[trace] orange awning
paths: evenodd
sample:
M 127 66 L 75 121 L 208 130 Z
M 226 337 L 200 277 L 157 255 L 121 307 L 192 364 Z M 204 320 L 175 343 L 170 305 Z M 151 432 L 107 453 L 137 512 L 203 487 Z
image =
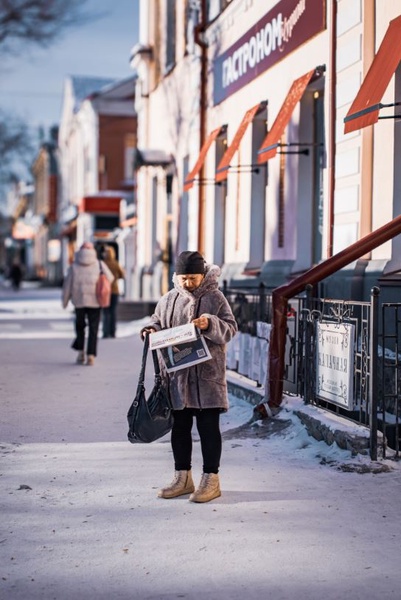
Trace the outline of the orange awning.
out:
M 212 144 L 220 133 L 224 127 L 221 126 L 211 132 L 205 141 L 201 149 L 196 163 L 192 170 L 188 173 L 184 183 L 184 191 L 187 191 L 194 186 L 194 182 L 200 171 L 203 165 L 206 158 L 207 153 Z
M 216 173 L 215 181 L 218 182 L 224 181 L 227 177 L 230 166 L 230 163 L 235 153 L 238 149 L 240 143 L 245 133 L 247 128 L 259 110 L 267 104 L 264 100 L 253 107 L 246 112 L 240 125 L 230 145 L 226 150 L 217 168 Z
M 382 106 L 380 102 L 395 71 L 401 59 L 401 15 L 395 19 L 391 21 L 378 51 L 368 71 L 359 91 L 350 108 L 344 120 L 345 125 L 344 132 L 348 133 L 376 123 L 379 117 L 379 111 Z
M 99 214 L 119 214 L 120 207 L 120 203 L 124 196 L 111 196 L 99 194 L 100 195 L 86 196 L 82 199 L 80 208 L 80 212 L 94 213 Z
M 296 105 L 302 97 L 310 81 L 317 70 L 313 69 L 294 81 L 275 120 L 272 126 L 264 140 L 258 152 L 258 162 L 260 165 L 276 155 L 280 139 L 283 134 L 285 129 L 289 122 Z

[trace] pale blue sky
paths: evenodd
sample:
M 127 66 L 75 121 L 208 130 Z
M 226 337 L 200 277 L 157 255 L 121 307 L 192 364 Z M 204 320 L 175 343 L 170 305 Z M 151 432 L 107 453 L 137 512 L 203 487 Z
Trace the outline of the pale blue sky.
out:
M 129 77 L 134 73 L 129 64 L 130 50 L 138 39 L 138 8 L 139 0 L 88 0 L 87 9 L 106 14 L 102 18 L 83 26 L 65 31 L 60 40 L 44 50 L 33 46 L 25 46 L 22 54 L 17 58 L 6 59 L 0 67 L 0 109 L 12 110 L 27 121 L 35 131 L 42 125 L 47 130 L 53 124 L 57 124 L 60 120 L 64 79 L 68 75 L 102 76 L 120 79 Z

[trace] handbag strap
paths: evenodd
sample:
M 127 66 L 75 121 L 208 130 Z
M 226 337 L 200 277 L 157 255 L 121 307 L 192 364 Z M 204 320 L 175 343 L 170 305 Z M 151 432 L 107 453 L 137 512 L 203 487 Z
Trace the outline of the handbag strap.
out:
M 138 387 L 144 387 L 145 372 L 146 368 L 147 356 L 149 348 L 149 334 L 145 334 L 144 344 L 141 368 L 138 383 Z M 160 377 L 160 367 L 156 351 L 152 349 L 152 355 L 154 366 L 155 378 Z
M 101 262 L 99 259 L 98 263 L 99 261 L 99 265 L 100 273 L 103 274 L 103 271 Z
M 159 377 L 160 375 L 160 367 L 158 358 L 156 350 L 152 350 L 152 356 L 154 365 L 155 377 Z

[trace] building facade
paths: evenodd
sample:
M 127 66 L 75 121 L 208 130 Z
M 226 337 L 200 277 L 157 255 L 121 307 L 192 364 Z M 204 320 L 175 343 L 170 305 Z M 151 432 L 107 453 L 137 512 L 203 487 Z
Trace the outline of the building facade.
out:
M 138 218 L 137 289 L 143 298 L 156 297 L 168 288 L 174 258 L 182 249 L 199 249 L 208 261 L 218 263 L 229 286 L 255 287 L 261 282 L 271 289 L 296 277 L 392 220 L 400 211 L 400 132 L 398 119 L 388 118 L 366 127 L 360 123 L 351 131 L 344 121 L 387 35 L 392 39 L 378 70 L 386 74 L 378 102 L 392 106 L 400 100 L 400 5 L 396 0 L 285 0 L 261 2 L 254 0 L 233 0 L 226 2 L 150 0 L 140 2 L 140 42 L 133 51 L 132 64 L 138 72 L 136 103 L 138 115 L 138 147 L 144 154 L 151 152 L 160 160 L 138 162 Z M 367 298 L 372 285 L 379 283 L 396 295 L 398 285 L 394 275 L 399 268 L 400 242 L 397 236 L 321 282 L 323 294 L 358 299 Z M 390 118 L 398 107 L 389 106 Z
M 134 178 L 133 163 L 135 154 L 137 121 L 134 107 L 135 85 L 136 76 L 123 80 L 113 80 L 83 77 L 71 77 L 66 80 L 59 139 L 61 182 L 60 212 L 63 220 L 63 243 L 64 269 L 73 258 L 74 251 L 85 241 L 91 241 L 98 245 L 111 244 L 115 247 L 119 260 L 125 264 L 126 256 L 132 262 L 136 253 L 135 232 L 136 219 L 134 198 L 136 185 Z M 132 267 L 128 271 L 125 293 L 129 295 Z
M 42 144 L 31 167 L 34 184 L 34 189 L 32 205 L 32 212 L 38 222 L 34 238 L 34 260 L 36 277 L 52 285 L 60 284 L 62 280 L 61 247 L 59 236 L 58 213 L 59 174 L 58 165 L 58 155 L 57 144 L 58 128 L 54 127 L 50 133 L 51 140 Z
M 137 201 L 138 213 L 137 261 L 135 270 L 137 297 L 145 300 L 158 298 L 163 290 L 168 289 L 173 258 L 178 250 L 190 244 L 196 246 L 196 240 L 187 240 L 188 221 L 190 217 L 181 201 L 184 175 L 182 156 L 188 161 L 188 142 L 191 124 L 197 129 L 199 117 L 199 63 L 193 31 L 199 10 L 190 8 L 190 2 L 182 1 L 166 2 L 153 1 L 140 3 L 140 19 L 139 42 L 133 50 L 131 64 L 138 74 L 135 103 L 138 119 Z M 197 218 L 195 210 L 191 218 Z
M 21 266 L 23 273 L 25 279 L 37 279 L 37 264 L 35 260 L 35 236 L 41 226 L 43 221 L 41 217 L 34 214 L 33 206 L 34 196 L 34 185 L 21 182 L 16 182 L 11 188 L 8 193 L 8 204 L 11 216 L 9 227 L 4 233 L 4 264 L 6 275 L 14 262 L 16 262 Z

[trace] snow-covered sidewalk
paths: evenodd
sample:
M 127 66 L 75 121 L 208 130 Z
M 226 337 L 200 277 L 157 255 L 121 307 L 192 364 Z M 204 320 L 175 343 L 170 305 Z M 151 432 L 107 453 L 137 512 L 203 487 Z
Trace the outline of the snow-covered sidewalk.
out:
M 0 542 L 1 573 L 0 597 L 16 600 L 138 599 L 199 598 L 201 592 L 206 598 L 234 600 L 269 598 L 308 600 L 348 598 L 356 599 L 399 598 L 400 477 L 400 469 L 381 474 L 345 472 L 355 461 L 347 453 L 310 439 L 292 411 L 282 413 L 279 433 L 271 434 L 267 425 L 240 426 L 249 416 L 248 407 L 236 399 L 224 422 L 224 447 L 221 474 L 223 497 L 205 505 L 192 504 L 184 497 L 167 501 L 156 497 L 157 488 L 167 482 L 172 474 L 172 460 L 169 443 L 165 440 L 151 445 L 130 445 L 127 441 L 76 443 L 27 443 L 2 445 L 1 510 L 3 526 Z M 199 480 L 201 459 L 197 442 L 194 449 L 194 477 Z
M 1 341 L 0 388 L 3 408 L 0 426 L 1 474 L 0 597 L 15 600 L 140 600 L 176 598 L 222 600 L 273 598 L 277 600 L 399 599 L 399 540 L 401 536 L 400 464 L 385 460 L 373 466 L 367 457 L 353 458 L 349 453 L 310 438 L 294 413 L 298 399 L 287 399 L 284 409 L 274 421 L 252 423 L 252 407 L 244 401 L 231 397 L 231 410 L 221 418 L 224 438 L 221 472 L 222 497 L 204 505 L 190 503 L 186 497 L 169 500 L 157 499 L 157 489 L 172 478 L 172 457 L 168 439 L 149 445 L 131 445 L 126 439 L 126 412 L 134 393 L 142 346 L 138 335 L 126 335 L 114 340 L 101 340 L 95 368 L 75 365 L 68 340 L 61 337 Z M 199 443 L 195 441 L 193 467 L 196 482 L 202 473 Z

